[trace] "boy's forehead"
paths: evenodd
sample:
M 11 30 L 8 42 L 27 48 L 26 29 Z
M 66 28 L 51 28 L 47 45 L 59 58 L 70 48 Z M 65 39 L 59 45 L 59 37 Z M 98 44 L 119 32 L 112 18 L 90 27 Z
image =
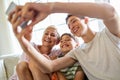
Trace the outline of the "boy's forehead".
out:
M 63 35 L 61 38 L 61 40 L 69 39 L 73 39 L 73 37 L 69 35 Z
M 72 38 L 68 35 L 64 35 L 60 38 L 62 39 L 63 38 L 67 38 L 65 37 L 70 38 L 68 37 Z
M 81 18 L 74 16 L 72 16 L 68 18 L 67 23 L 67 24 L 76 19 L 80 19 Z

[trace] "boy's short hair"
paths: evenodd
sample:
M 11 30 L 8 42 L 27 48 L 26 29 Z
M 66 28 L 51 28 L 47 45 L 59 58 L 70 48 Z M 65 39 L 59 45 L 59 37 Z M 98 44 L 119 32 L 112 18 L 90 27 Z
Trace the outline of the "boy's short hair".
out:
M 69 33 L 63 33 L 60 38 L 60 41 L 64 35 L 68 35 L 70 37 L 77 43 L 79 43 L 78 39 L 73 35 Z
M 75 16 L 74 15 L 68 14 L 66 18 L 66 25 L 68 20 L 71 16 Z M 84 17 L 86 16 L 82 16 L 78 18 L 83 19 L 86 18 Z

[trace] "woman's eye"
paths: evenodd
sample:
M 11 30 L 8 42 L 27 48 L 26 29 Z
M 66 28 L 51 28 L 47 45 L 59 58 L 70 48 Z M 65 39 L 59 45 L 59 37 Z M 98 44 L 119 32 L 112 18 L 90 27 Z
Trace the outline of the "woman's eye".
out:
M 48 35 L 48 33 L 45 33 L 45 35 Z
M 53 33 L 51 36 L 55 37 L 55 35 Z

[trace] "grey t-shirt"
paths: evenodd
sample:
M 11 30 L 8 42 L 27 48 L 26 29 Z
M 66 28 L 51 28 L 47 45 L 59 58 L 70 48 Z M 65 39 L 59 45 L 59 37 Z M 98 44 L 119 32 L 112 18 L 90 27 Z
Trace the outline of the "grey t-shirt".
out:
M 71 51 L 65 56 L 69 56 L 75 59 L 76 60 L 78 60 L 81 66 L 89 79 L 90 80 L 120 80 L 120 38 L 119 38 L 115 36 L 111 33 L 109 31 L 106 27 L 102 32 L 98 32 L 94 38 L 93 40 L 88 43 L 83 44 L 81 47 L 76 48 L 76 49 Z

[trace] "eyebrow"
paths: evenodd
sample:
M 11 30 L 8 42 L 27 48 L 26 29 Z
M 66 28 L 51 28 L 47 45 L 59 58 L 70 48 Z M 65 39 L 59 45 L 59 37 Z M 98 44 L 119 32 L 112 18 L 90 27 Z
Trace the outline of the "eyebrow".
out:
M 74 18 L 72 19 L 67 23 L 73 22 L 72 21 L 76 19 Z

